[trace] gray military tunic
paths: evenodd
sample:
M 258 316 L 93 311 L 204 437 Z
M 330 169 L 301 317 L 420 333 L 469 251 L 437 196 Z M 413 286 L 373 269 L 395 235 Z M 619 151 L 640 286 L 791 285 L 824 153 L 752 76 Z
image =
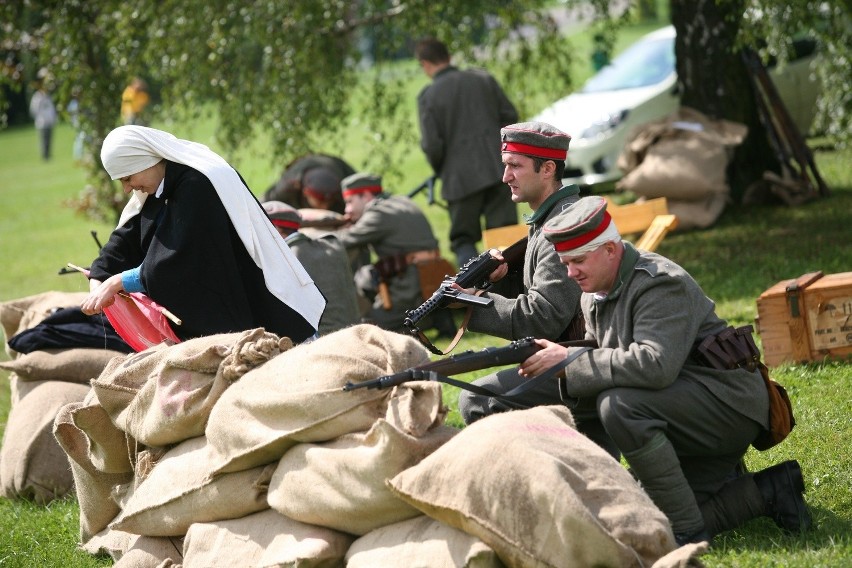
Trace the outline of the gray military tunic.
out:
M 661 436 L 668 440 L 679 458 L 679 465 L 700 502 L 718 491 L 761 429 L 768 427 L 768 395 L 760 373 L 742 369 L 718 370 L 703 365 L 693 357 L 693 347 L 705 337 L 718 334 L 729 325 L 715 314 L 715 305 L 686 271 L 670 260 L 655 253 L 637 251 L 630 243 L 624 242 L 625 252 L 619 272 L 619 285 L 606 296 L 583 294 L 581 304 L 586 321 L 587 338 L 595 339 L 600 347 L 581 355 L 566 367 L 566 393 L 580 399 L 580 409 L 596 409 L 602 425 L 620 451 L 628 457 L 649 447 Z M 582 432 L 589 415 L 576 414 Z
M 298 231 L 288 236 L 285 241 L 309 274 L 327 301 L 325 309 L 319 323 L 319 334 L 324 335 L 359 322 L 360 318 L 352 272 L 346 251 L 338 239 L 331 233 L 313 239 Z
M 663 389 L 677 380 L 684 380 L 699 384 L 720 401 L 764 427 L 768 427 L 768 396 L 760 373 L 740 369 L 719 371 L 702 365 L 691 356 L 695 344 L 707 336 L 718 334 L 729 325 L 715 314 L 715 305 L 686 271 L 670 260 L 655 253 L 637 251 L 630 243 L 624 242 L 625 254 L 620 272 L 621 284 L 606 297 L 600 298 L 593 294 L 582 294 L 581 304 L 586 322 L 587 337 L 596 340 L 600 347 L 579 357 L 568 366 L 567 393 L 577 397 L 596 396 L 604 390 L 615 387 L 631 387 L 656 390 Z
M 450 66 L 435 74 L 433 81 L 418 94 L 418 113 L 421 132 L 421 147 L 436 174 L 441 178 L 441 197 L 450 202 L 464 198 L 480 190 L 501 183 L 502 174 L 500 128 L 518 120 L 517 111 L 494 78 L 482 69 L 463 70 Z
M 529 240 L 525 256 L 522 274 L 511 274 L 494 284 L 483 296 L 491 298 L 494 302 L 492 306 L 485 308 L 474 308 L 468 327 L 471 330 L 507 339 L 518 339 L 530 336 L 557 341 L 579 310 L 581 291 L 578 285 L 568 277 L 566 268 L 562 265 L 552 244 L 544 238 L 540 230 L 546 222 L 578 200 L 579 188 L 576 184 L 561 188 L 547 199 L 528 221 L 529 227 Z
M 378 259 L 396 254 L 436 250 L 438 242 L 426 217 L 414 202 L 406 197 L 381 194 L 366 205 L 362 216 L 352 227 L 338 231 L 336 235 L 348 250 L 369 246 Z M 393 307 L 389 310 L 383 309 L 381 297 L 376 295 L 369 312 L 364 316 L 384 329 L 401 330 L 406 311 L 418 307 L 423 301 L 417 267 L 411 264 L 399 275 L 392 278 L 388 286 Z M 362 290 L 371 296 L 370 290 Z

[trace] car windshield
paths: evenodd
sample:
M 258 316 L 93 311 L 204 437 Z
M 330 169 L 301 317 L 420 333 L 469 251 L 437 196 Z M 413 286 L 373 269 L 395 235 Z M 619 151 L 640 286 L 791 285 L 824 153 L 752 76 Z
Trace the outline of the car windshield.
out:
M 640 41 L 629 48 L 617 57 L 608 65 L 586 82 L 581 92 L 586 93 L 593 93 L 650 86 L 660 82 L 675 71 L 674 37 Z

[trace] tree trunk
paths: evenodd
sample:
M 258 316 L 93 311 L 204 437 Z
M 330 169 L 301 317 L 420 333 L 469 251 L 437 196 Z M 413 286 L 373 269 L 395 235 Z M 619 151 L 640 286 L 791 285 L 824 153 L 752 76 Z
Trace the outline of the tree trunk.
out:
M 724 119 L 745 124 L 748 128 L 748 135 L 736 150 L 728 172 L 732 198 L 736 204 L 740 202 L 746 187 L 760 179 L 765 170 L 779 170 L 779 164 L 767 140 L 766 131 L 759 119 L 754 91 L 750 83 L 746 68 L 734 46 L 745 8 L 746 0 L 671 0 L 671 18 L 677 34 L 675 46 L 676 64 L 681 90 L 681 103 L 716 119 Z

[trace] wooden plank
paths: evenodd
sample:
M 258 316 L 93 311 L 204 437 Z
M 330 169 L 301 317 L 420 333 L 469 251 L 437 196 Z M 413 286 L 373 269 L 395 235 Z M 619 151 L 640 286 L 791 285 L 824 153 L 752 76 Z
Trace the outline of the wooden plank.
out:
M 610 214 L 617 228 L 622 235 L 628 235 L 643 232 L 649 228 L 658 215 L 669 215 L 666 198 L 661 197 L 640 202 L 636 202 L 625 205 L 616 205 L 611 202 L 608 202 L 607 210 Z
M 636 248 L 652 252 L 656 249 L 668 233 L 677 227 L 677 217 L 671 213 L 664 215 L 657 215 L 652 222 L 651 225 L 635 243 Z
M 484 248 L 487 250 L 494 248 L 501 250 L 527 236 L 529 228 L 527 224 L 517 224 L 484 230 L 482 239 Z

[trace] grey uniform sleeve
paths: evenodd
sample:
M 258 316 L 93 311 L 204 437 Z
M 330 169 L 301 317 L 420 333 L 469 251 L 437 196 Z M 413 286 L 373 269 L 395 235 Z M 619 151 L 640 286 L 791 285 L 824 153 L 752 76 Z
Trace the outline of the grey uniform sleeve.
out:
M 491 307 L 479 309 L 475 308 L 469 324 L 471 330 L 508 339 L 517 339 L 525 337 L 532 337 L 556 340 L 579 311 L 579 300 L 582 292 L 574 281 L 568 278 L 565 267 L 561 263 L 552 245 L 543 239 L 537 246 L 536 254 L 531 257 L 535 264 L 531 284 L 526 291 L 515 297 L 509 297 L 494 293 L 486 293 L 495 302 Z

